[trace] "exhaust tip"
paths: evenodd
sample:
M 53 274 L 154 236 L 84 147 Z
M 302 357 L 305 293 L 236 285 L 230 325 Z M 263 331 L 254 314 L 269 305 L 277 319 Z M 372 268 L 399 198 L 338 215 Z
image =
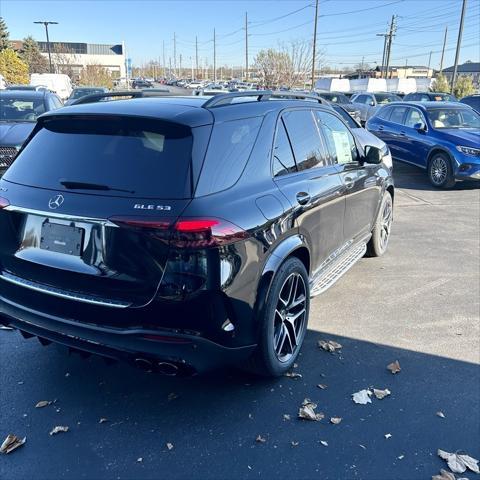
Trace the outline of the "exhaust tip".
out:
M 152 362 L 146 359 L 142 358 L 137 358 L 134 360 L 135 366 L 136 366 L 144 371 L 148 372 L 152 372 L 153 368 L 153 366 Z
M 176 365 L 172 363 L 166 362 L 158 362 L 157 367 L 157 371 L 162 374 L 164 375 L 171 376 L 175 376 L 177 375 L 179 371 L 179 367 Z

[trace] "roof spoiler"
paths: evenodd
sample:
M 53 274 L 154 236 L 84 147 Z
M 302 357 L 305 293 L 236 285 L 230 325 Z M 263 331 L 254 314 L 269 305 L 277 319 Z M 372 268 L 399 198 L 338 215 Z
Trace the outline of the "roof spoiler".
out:
M 95 103 L 106 99 L 106 101 L 115 99 L 115 97 L 119 97 L 125 99 L 130 99 L 148 97 L 156 97 L 167 96 L 172 95 L 170 91 L 166 89 L 149 89 L 147 90 L 133 90 L 117 91 L 97 93 L 87 95 L 76 100 L 70 104 L 70 106 L 91 103 Z

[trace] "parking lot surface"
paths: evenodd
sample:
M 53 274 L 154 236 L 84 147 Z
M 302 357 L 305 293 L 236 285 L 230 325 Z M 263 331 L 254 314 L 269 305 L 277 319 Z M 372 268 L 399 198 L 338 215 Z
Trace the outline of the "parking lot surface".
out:
M 313 301 L 309 330 L 296 370 L 302 378 L 258 379 L 236 371 L 218 372 L 195 378 L 171 378 L 141 372 L 121 363 L 109 367 L 97 358 L 81 359 L 53 346 L 43 348 L 35 339 L 25 340 L 15 331 L 0 330 L 0 435 L 4 438 L 9 433 L 28 437 L 25 445 L 10 454 L 0 456 L 0 479 L 141 479 L 308 478 L 428 479 L 446 465 L 436 454 L 438 448 L 451 452 L 460 450 L 480 459 L 480 412 L 479 247 L 480 191 L 476 185 L 459 184 L 451 192 L 431 189 L 422 171 L 397 163 L 395 173 L 397 189 L 394 228 L 388 253 L 380 259 L 363 259 L 331 289 Z M 366 405 L 354 404 L 351 394 L 369 387 L 391 390 L 391 395 Z M 296 416 L 303 399 L 310 398 L 326 416 L 319 422 L 301 421 Z M 317 341 L 330 339 L 340 342 L 342 349 L 332 354 L 318 348 Z M 385 366 L 398 359 L 402 371 L 393 376 Z M 70 427 L 68 432 L 50 436 L 49 431 L 58 424 Z M 40 400 L 56 400 L 46 408 L 34 408 Z M 330 417 L 342 417 L 338 426 L 329 422 Z

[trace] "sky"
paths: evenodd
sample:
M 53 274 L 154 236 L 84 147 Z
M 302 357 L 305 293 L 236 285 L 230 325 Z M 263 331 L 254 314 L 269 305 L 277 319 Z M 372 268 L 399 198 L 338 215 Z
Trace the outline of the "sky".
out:
M 44 26 L 32 24 L 38 19 L 60 22 L 50 27 L 50 41 L 117 44 L 125 41 L 127 52 L 134 65 L 140 65 L 154 59 L 162 63 L 164 47 L 167 65 L 169 57 L 173 59 L 173 36 L 177 38 L 177 58 L 182 53 L 183 65 L 188 67 L 195 55 L 195 37 L 198 37 L 200 64 L 213 62 L 213 31 L 215 27 L 217 42 L 217 65 L 242 65 L 245 61 L 245 12 L 248 12 L 249 48 L 249 62 L 253 63 L 256 53 L 265 48 L 277 48 L 280 43 L 313 39 L 314 9 L 315 0 L 187 0 L 112 0 L 106 1 L 82 0 L 0 0 L 0 14 L 6 21 L 12 40 L 31 35 L 38 40 L 45 40 Z M 376 34 L 385 32 L 393 14 L 397 16 L 397 32 L 393 43 L 391 65 L 428 65 L 431 51 L 431 66 L 438 69 L 446 26 L 448 30 L 444 67 L 453 65 L 462 4 L 462 0 L 319 0 L 317 39 L 324 63 L 334 68 L 352 67 L 363 61 L 373 67 L 382 63 L 383 38 Z M 480 61 L 480 0 L 468 0 L 464 28 L 460 61 Z

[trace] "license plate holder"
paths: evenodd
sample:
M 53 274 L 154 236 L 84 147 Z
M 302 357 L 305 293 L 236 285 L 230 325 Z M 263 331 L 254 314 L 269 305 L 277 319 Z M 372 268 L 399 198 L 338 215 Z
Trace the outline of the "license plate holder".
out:
M 81 256 L 83 248 L 84 231 L 85 230 L 71 225 L 58 224 L 47 221 L 42 224 L 40 248 L 44 250 L 76 256 Z

